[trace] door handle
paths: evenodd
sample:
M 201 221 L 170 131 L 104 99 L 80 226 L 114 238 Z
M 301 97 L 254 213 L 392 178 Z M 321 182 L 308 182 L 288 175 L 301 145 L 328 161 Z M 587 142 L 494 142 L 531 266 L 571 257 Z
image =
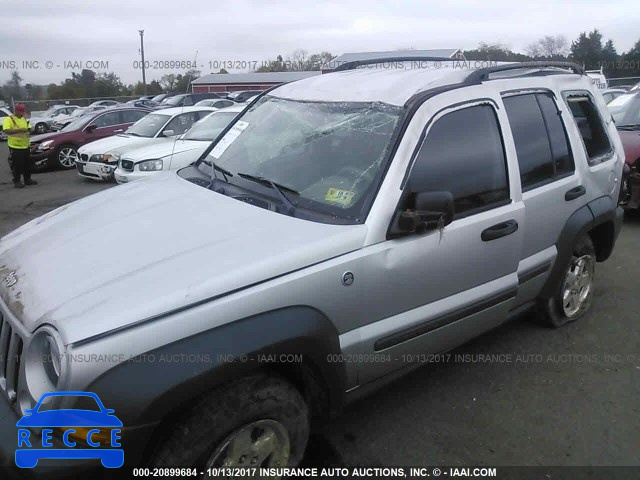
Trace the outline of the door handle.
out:
M 490 227 L 484 230 L 481 235 L 481 239 L 484 241 L 489 241 L 506 236 L 515 232 L 518 230 L 518 223 L 514 220 L 509 220 Z
M 113 133 L 118 133 L 123 132 L 123 129 L 116 129 L 118 130 L 114 130 Z
M 581 185 L 567 191 L 565 194 L 565 199 L 566 201 L 570 201 L 575 199 L 581 196 L 586 194 L 586 189 L 582 186 Z

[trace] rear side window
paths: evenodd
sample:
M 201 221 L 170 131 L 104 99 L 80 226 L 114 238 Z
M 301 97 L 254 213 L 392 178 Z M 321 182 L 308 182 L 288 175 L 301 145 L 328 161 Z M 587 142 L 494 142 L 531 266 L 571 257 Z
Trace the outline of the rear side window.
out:
M 92 123 L 98 128 L 116 125 L 120 123 L 120 115 L 118 111 L 112 112 L 101 115 L 95 119 Z
M 135 110 L 126 110 L 122 112 L 123 120 L 122 118 L 122 123 L 134 123 L 141 119 L 142 118 L 147 115 L 148 112 Z
M 409 188 L 411 192 L 450 191 L 454 196 L 456 216 L 464 216 L 509 202 L 508 180 L 503 143 L 496 115 L 492 107 L 487 105 L 478 105 L 449 113 L 438 119 L 431 128 L 419 152 L 409 179 Z
M 508 117 L 517 153 L 521 182 L 523 190 L 534 188 L 566 174 L 573 172 L 574 165 L 565 129 L 556 105 L 551 95 L 543 93 L 510 96 L 503 99 Z
M 588 159 L 590 165 L 597 164 L 612 152 L 612 147 L 605 129 L 603 122 L 591 97 L 588 93 L 580 94 L 569 93 L 565 95 L 565 99 L 576 123 L 582 138 Z

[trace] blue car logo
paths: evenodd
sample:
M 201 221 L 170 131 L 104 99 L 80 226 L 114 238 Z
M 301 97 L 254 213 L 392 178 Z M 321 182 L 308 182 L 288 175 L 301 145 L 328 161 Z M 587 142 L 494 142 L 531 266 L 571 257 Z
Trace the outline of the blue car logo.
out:
M 34 468 L 40 459 L 100 459 L 105 468 L 120 468 L 124 462 L 124 454 L 120 442 L 122 423 L 114 414 L 114 410 L 106 409 L 95 393 L 76 391 L 61 391 L 43 394 L 34 408 L 26 410 L 24 416 L 17 422 L 18 432 L 18 448 L 15 453 L 15 464 L 21 468 Z M 48 409 L 47 405 L 57 397 L 86 397 L 79 400 L 91 407 L 90 409 Z M 32 434 L 32 428 L 42 428 L 41 439 Z M 57 446 L 53 443 L 55 437 Z

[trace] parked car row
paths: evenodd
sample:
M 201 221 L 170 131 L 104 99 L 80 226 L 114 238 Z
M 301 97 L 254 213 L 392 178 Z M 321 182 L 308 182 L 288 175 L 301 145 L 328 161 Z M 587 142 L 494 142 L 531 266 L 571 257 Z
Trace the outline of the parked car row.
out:
M 216 110 L 210 107 L 185 107 L 183 108 L 169 108 L 149 113 L 125 131 L 114 136 L 91 142 L 78 150 L 79 158 L 76 159 L 76 166 L 80 175 L 89 178 L 104 180 L 111 180 L 123 149 L 140 147 L 159 142 L 170 142 L 175 137 L 181 135 L 191 128 L 194 123 Z

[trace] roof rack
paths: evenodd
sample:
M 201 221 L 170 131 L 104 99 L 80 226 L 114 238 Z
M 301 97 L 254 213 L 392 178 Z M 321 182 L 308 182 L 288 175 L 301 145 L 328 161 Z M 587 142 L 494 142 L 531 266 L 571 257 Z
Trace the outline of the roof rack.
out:
M 440 62 L 445 61 L 465 61 L 461 59 L 429 56 L 400 56 L 398 57 L 382 57 L 346 62 L 336 67 L 333 71 L 335 72 L 339 71 L 352 70 L 365 65 L 395 62 L 418 61 L 436 61 Z
M 555 68 L 568 69 L 579 75 L 584 75 L 585 73 L 584 69 L 579 65 L 571 62 L 553 61 L 533 61 L 529 62 L 516 62 L 507 64 L 481 68 L 474 71 L 465 79 L 465 83 L 478 83 L 484 81 L 489 80 L 489 75 L 492 73 L 521 69 L 542 68 L 550 67 Z

